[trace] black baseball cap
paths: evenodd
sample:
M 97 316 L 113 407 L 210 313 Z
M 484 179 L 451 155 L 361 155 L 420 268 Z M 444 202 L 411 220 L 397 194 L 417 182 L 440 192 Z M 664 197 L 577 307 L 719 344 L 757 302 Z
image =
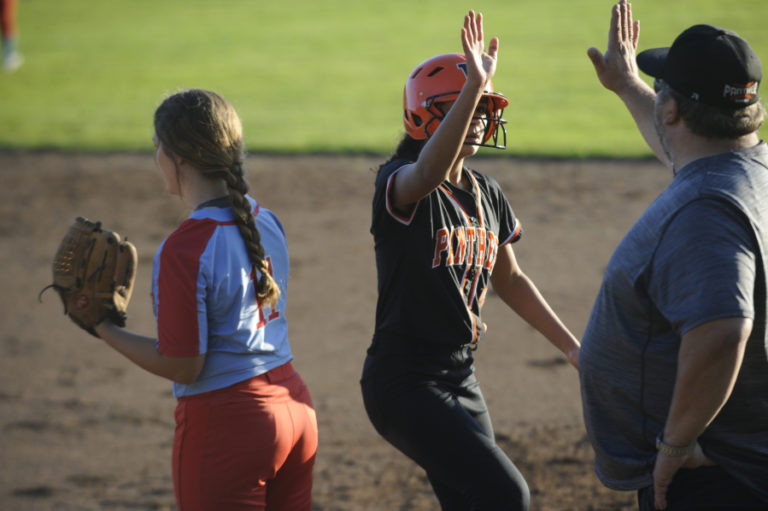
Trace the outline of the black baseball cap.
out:
M 637 64 L 642 71 L 667 83 L 673 90 L 686 97 L 708 105 L 737 109 L 753 104 L 759 100 L 758 93 L 759 84 L 762 78 L 762 66 L 759 58 L 746 41 L 732 31 L 710 25 L 700 24 L 688 28 L 677 37 L 671 47 L 650 49 L 637 54 Z

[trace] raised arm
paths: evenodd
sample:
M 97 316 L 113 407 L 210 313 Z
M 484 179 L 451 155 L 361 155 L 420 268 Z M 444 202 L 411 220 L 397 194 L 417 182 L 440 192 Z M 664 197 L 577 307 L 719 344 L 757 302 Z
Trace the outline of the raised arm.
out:
M 620 0 L 612 9 L 607 49 L 604 54 L 594 47 L 589 48 L 587 53 L 594 66 L 598 79 L 605 88 L 617 94 L 624 103 L 632 116 L 647 144 L 662 163 L 669 167 L 671 165 L 664 151 L 655 128 L 654 117 L 654 105 L 656 94 L 652 88 L 640 78 L 636 60 L 636 53 L 639 37 L 639 21 L 632 21 L 631 4 L 624 0 Z
M 499 43 L 498 38 L 492 38 L 486 53 L 484 42 L 482 14 L 471 11 L 465 18 L 461 33 L 461 39 L 467 65 L 467 79 L 458 97 L 435 132 L 428 140 L 415 163 L 406 166 L 398 172 L 392 193 L 392 198 L 395 206 L 401 208 L 405 207 L 416 202 L 430 193 L 445 180 L 456 161 L 465 139 L 475 111 L 486 85 L 495 73 Z

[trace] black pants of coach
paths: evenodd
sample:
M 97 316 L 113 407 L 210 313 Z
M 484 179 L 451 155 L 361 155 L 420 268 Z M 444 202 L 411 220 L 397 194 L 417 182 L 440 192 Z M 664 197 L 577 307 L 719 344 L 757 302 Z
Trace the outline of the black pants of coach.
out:
M 746 485 L 729 474 L 719 466 L 710 466 L 693 469 L 681 469 L 674 477 L 667 493 L 667 511 L 768 511 L 768 502 L 763 501 Z M 653 486 L 638 490 L 638 511 L 655 511 Z
M 393 352 L 373 344 L 365 361 L 361 383 L 364 404 L 369 418 L 379 434 L 395 447 L 423 468 L 444 511 L 528 510 L 531 494 L 523 476 L 496 443 L 488 410 L 473 371 L 471 350 L 464 348 L 457 351 L 414 355 Z

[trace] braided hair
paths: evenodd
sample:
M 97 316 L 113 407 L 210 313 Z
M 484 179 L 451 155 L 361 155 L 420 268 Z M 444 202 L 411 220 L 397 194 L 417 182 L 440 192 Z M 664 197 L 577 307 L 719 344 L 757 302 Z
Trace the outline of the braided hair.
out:
M 256 287 L 256 295 L 259 302 L 274 307 L 280 295 L 279 287 L 270 273 L 259 231 L 256 226 L 249 202 L 246 197 L 249 187 L 244 174 L 244 146 L 240 119 L 231 104 L 218 94 L 205 90 L 192 89 L 172 94 L 155 110 L 154 125 L 156 136 L 162 143 L 164 151 L 170 156 L 185 160 L 209 179 L 220 179 L 224 181 L 231 197 L 235 223 L 244 241 L 250 261 L 261 275 Z

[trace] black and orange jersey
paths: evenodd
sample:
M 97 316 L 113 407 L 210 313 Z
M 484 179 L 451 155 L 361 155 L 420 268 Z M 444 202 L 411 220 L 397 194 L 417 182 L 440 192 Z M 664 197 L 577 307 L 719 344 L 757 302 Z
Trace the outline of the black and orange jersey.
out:
M 498 183 L 491 178 L 471 169 L 462 169 L 470 182 L 470 190 L 463 190 L 446 181 L 405 212 L 395 210 L 390 203 L 390 190 L 397 171 L 409 161 L 393 160 L 378 172 L 374 194 L 371 231 L 374 237 L 378 280 L 378 298 L 374 339 L 376 343 L 418 344 L 421 349 L 431 347 L 436 349 L 476 345 L 485 330 L 480 315 L 499 247 L 518 240 L 522 233 L 522 228 Z

